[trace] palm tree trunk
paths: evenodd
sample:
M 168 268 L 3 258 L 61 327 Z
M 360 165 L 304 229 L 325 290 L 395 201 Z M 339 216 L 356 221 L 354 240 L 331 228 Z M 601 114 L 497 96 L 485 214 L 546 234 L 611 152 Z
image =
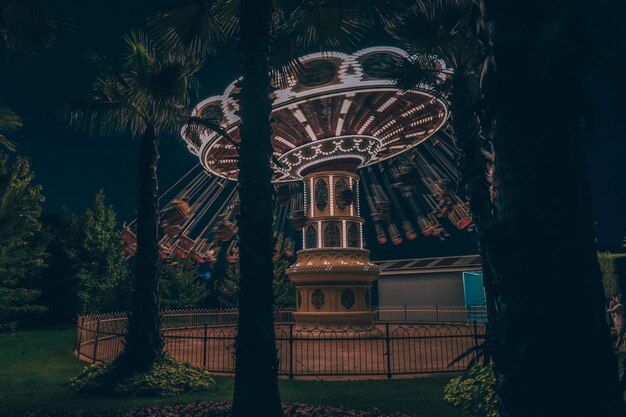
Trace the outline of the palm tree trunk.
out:
M 236 352 L 235 384 L 232 411 L 233 417 L 247 417 L 258 415 L 277 417 L 281 415 L 281 408 L 277 377 L 277 360 L 273 316 L 273 262 L 272 222 L 273 206 L 272 169 L 270 163 L 272 152 L 269 116 L 271 112 L 269 66 L 269 39 L 271 0 L 242 0 L 240 8 L 240 24 L 239 45 L 242 62 L 242 78 L 239 104 L 242 123 L 240 129 L 241 140 L 239 160 L 239 184 L 240 206 L 239 227 L 240 247 L 239 318 Z
M 132 302 L 125 343 L 125 350 L 121 358 L 121 367 L 128 372 L 145 371 L 161 356 L 163 345 L 160 330 L 159 281 L 159 238 L 158 234 L 159 217 L 157 167 L 159 157 L 158 144 L 158 137 L 154 128 L 148 127 L 140 137 L 138 163 L 137 185 L 138 189 L 137 224 L 137 244 L 136 265 L 132 296 Z
M 569 0 L 546 2 L 538 0 L 514 1 L 484 0 L 482 9 L 484 25 L 489 31 L 492 64 L 485 75 L 484 85 L 494 85 L 494 91 L 485 91 L 490 107 L 495 158 L 494 184 L 496 189 L 494 223 L 485 237 L 498 286 L 496 328 L 496 345 L 493 351 L 498 383 L 497 392 L 502 401 L 503 416 L 625 416 L 624 404 L 617 376 L 617 366 L 605 320 L 603 291 L 597 259 L 592 214 L 586 179 L 581 126 L 582 72 L 580 51 L 584 49 L 584 24 Z

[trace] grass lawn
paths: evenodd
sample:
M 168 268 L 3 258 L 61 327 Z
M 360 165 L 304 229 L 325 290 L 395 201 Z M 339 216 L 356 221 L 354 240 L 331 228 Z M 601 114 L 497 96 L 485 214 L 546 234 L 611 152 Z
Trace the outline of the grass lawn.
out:
M 73 346 L 74 328 L 31 330 L 0 335 L 0 410 L 14 411 L 38 409 L 67 408 L 97 409 L 108 408 L 124 408 L 138 405 L 183 403 L 199 401 L 222 401 L 232 399 L 233 377 L 215 377 L 217 386 L 209 393 L 183 395 L 170 398 L 124 398 L 96 397 L 71 391 L 67 386 L 68 380 L 79 372 L 86 364 L 75 358 L 71 353 Z M 299 402 L 312 405 L 333 405 L 365 410 L 377 407 L 388 413 L 397 411 L 422 417 L 459 417 L 466 416 L 443 401 L 443 388 L 449 378 L 442 377 L 397 380 L 353 381 L 324 381 L 280 380 L 281 397 L 285 403 Z

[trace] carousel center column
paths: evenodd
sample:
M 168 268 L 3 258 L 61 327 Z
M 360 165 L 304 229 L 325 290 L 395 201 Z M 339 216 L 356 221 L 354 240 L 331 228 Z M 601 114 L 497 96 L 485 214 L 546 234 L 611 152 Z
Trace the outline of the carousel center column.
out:
M 289 278 L 295 283 L 297 310 L 294 314 L 297 325 L 317 324 L 322 325 L 370 325 L 374 314 L 371 301 L 372 285 L 379 275 L 379 267 L 369 260 L 369 251 L 363 249 L 363 219 L 359 214 L 358 175 L 353 171 L 327 170 L 320 169 L 304 175 L 305 194 L 304 201 L 306 221 L 303 230 L 303 249 L 298 252 L 297 260 L 287 271 Z

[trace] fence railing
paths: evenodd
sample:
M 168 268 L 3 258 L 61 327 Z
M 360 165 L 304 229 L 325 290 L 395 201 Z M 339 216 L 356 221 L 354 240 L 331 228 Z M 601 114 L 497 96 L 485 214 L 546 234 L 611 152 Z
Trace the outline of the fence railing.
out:
M 378 322 L 430 323 L 459 323 L 486 322 L 486 309 L 484 305 L 474 306 L 425 305 L 389 305 L 376 307 L 374 320 Z
M 276 309 L 275 314 L 276 345 L 279 362 L 279 373 L 290 377 L 315 376 L 385 376 L 390 379 L 393 375 L 454 372 L 464 370 L 471 359 L 471 355 L 453 363 L 454 359 L 479 343 L 484 336 L 484 323 L 474 318 L 481 318 L 476 311 L 451 307 L 403 306 L 399 309 L 390 307 L 380 308 L 376 311 L 376 322 L 370 327 L 308 327 L 296 326 L 293 321 L 293 309 Z M 215 373 L 233 373 L 235 368 L 235 353 L 234 348 L 237 331 L 237 309 L 223 309 L 219 310 L 185 310 L 165 311 L 162 315 L 162 330 L 166 352 L 179 360 L 186 361 Z M 111 361 L 121 353 L 127 317 L 124 313 L 79 316 L 76 339 L 76 355 L 91 362 Z

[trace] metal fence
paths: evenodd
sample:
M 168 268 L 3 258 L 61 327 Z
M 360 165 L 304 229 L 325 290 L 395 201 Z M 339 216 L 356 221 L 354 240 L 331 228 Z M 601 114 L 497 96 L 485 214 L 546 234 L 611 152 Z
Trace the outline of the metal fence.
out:
M 452 311 L 427 309 L 424 314 L 441 314 L 440 319 L 449 314 L 448 321 L 430 322 L 407 322 L 412 318 L 420 319 L 417 314 L 418 308 L 403 308 L 398 311 L 387 307 L 376 312 L 377 321 L 370 327 L 344 327 L 340 328 L 295 326 L 291 309 L 275 310 L 276 345 L 279 362 L 279 373 L 288 377 L 355 376 L 386 376 L 414 374 L 456 372 L 464 370 L 471 359 L 470 355 L 454 363 L 454 359 L 479 343 L 484 334 L 484 324 L 476 320 L 468 322 L 474 312 L 465 311 L 465 321 L 459 321 L 462 314 L 457 308 Z M 235 347 L 237 310 L 180 310 L 163 312 L 162 329 L 166 351 L 175 358 L 204 368 L 213 373 L 233 373 L 235 368 Z M 125 313 L 83 316 L 79 318 L 76 340 L 76 354 L 81 358 L 92 362 L 111 361 L 122 351 L 126 319 Z M 397 317 L 404 317 L 404 321 L 393 321 Z
M 423 305 L 390 305 L 376 307 L 374 321 L 379 322 L 427 323 L 471 323 L 475 321 L 482 323 L 486 322 L 486 309 L 485 305 L 473 306 Z

